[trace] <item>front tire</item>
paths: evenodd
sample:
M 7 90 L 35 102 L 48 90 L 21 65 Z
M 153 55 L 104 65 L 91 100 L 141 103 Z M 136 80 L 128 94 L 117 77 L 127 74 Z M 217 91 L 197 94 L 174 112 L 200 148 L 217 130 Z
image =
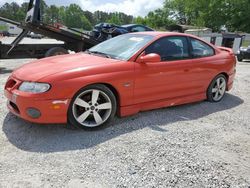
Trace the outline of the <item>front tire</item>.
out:
M 216 76 L 209 86 L 207 90 L 207 97 L 208 101 L 213 102 L 217 102 L 221 101 L 225 94 L 227 85 L 227 81 L 226 77 L 222 74 L 221 74 L 217 76 Z
M 72 100 L 68 110 L 68 119 L 69 123 L 78 127 L 90 129 L 94 128 L 99 127 L 107 123 L 113 119 L 116 113 L 117 108 L 117 104 L 116 97 L 110 89 L 104 85 L 98 84 L 89 86 L 82 89 L 76 93 Z

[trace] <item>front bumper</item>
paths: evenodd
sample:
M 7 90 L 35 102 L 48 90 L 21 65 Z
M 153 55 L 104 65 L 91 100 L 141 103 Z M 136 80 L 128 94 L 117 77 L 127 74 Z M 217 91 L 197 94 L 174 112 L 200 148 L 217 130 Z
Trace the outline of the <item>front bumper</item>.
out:
M 70 99 L 47 99 L 43 97 L 43 94 L 34 94 L 23 92 L 22 92 L 17 89 L 21 82 L 13 78 L 12 78 L 10 79 L 9 79 L 6 85 L 4 93 L 8 100 L 7 105 L 10 111 L 17 116 L 28 121 L 36 123 L 48 124 L 51 123 L 66 123 L 67 121 L 67 112 L 70 101 Z M 40 112 L 40 113 L 39 117 L 31 117 L 29 112 L 28 114 L 29 109 L 34 109 Z M 11 80 L 15 80 L 15 84 L 13 85 L 8 86 L 8 82 Z

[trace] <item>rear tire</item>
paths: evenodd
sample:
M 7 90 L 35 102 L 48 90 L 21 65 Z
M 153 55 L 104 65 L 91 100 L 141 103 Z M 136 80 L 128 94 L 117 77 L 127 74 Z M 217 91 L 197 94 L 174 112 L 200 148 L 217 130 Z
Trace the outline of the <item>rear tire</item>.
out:
M 106 124 L 113 119 L 116 113 L 117 109 L 117 104 L 116 97 L 110 89 L 104 85 L 96 84 L 97 85 L 92 85 L 84 88 L 77 92 L 73 98 L 69 106 L 68 113 L 68 121 L 71 125 L 82 128 L 89 129 L 97 128 Z
M 207 90 L 207 97 L 208 101 L 213 102 L 217 102 L 221 101 L 225 94 L 227 86 L 227 79 L 223 74 L 219 74 L 219 75 L 215 77 L 209 86 Z
M 65 49 L 61 47 L 55 47 L 50 49 L 45 53 L 45 57 L 49 57 L 58 55 L 69 54 L 69 52 Z

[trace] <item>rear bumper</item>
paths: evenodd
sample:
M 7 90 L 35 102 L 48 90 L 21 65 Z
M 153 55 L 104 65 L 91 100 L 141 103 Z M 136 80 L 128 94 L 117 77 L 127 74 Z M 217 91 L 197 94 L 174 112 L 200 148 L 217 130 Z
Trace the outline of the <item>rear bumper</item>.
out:
M 235 77 L 236 73 L 236 71 L 235 69 L 233 74 L 232 72 L 231 76 L 230 74 L 228 78 L 227 91 L 228 91 L 232 89 Z
M 31 122 L 44 124 L 55 123 L 66 123 L 67 121 L 67 112 L 70 101 L 70 99 L 59 99 L 61 100 L 54 99 L 56 100 L 48 99 L 42 99 L 34 97 L 34 94 L 32 97 L 32 94 L 28 95 L 23 95 L 17 90 L 12 90 L 12 91 L 5 89 L 4 93 L 8 100 L 7 105 L 10 112 L 23 119 Z M 39 117 L 31 117 L 28 112 L 29 109 L 33 109 L 38 110 L 40 114 Z

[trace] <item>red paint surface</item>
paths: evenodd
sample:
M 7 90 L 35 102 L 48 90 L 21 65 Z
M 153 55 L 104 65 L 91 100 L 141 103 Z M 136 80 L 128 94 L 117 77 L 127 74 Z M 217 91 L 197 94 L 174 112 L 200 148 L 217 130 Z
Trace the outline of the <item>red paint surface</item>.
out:
M 211 46 L 216 50 L 216 55 L 197 59 L 193 59 L 164 62 L 140 63 L 139 56 L 143 51 L 143 49 L 136 54 L 128 61 L 117 60 L 81 53 L 52 57 L 34 61 L 21 67 L 12 73 L 5 87 L 5 96 L 12 102 L 14 93 L 16 95 L 14 103 L 18 106 L 20 112 L 17 112 L 8 104 L 9 110 L 22 118 L 32 122 L 43 123 L 67 123 L 67 112 L 69 104 L 75 93 L 85 86 L 98 83 L 102 83 L 114 88 L 118 92 L 119 105 L 118 109 L 121 116 L 131 115 L 141 111 L 188 103 L 206 99 L 206 92 L 210 83 L 218 74 L 223 73 L 228 76 L 228 90 L 232 88 L 235 72 L 235 68 L 236 62 L 235 58 L 229 49 L 221 49 Z M 19 91 L 18 88 L 23 81 L 28 81 L 43 82 L 51 84 L 51 89 L 47 92 L 40 94 L 32 94 Z M 197 38 L 193 36 L 177 33 L 147 32 L 146 34 L 150 34 L 155 36 L 155 40 L 165 36 L 189 36 Z M 42 115 L 37 119 L 33 119 L 26 115 L 26 110 L 29 106 L 40 110 Z M 60 109 L 53 109 L 53 100 L 68 100 L 67 104 L 60 104 Z M 13 80 L 17 83 L 12 85 Z M 129 83 L 129 87 L 124 86 Z

